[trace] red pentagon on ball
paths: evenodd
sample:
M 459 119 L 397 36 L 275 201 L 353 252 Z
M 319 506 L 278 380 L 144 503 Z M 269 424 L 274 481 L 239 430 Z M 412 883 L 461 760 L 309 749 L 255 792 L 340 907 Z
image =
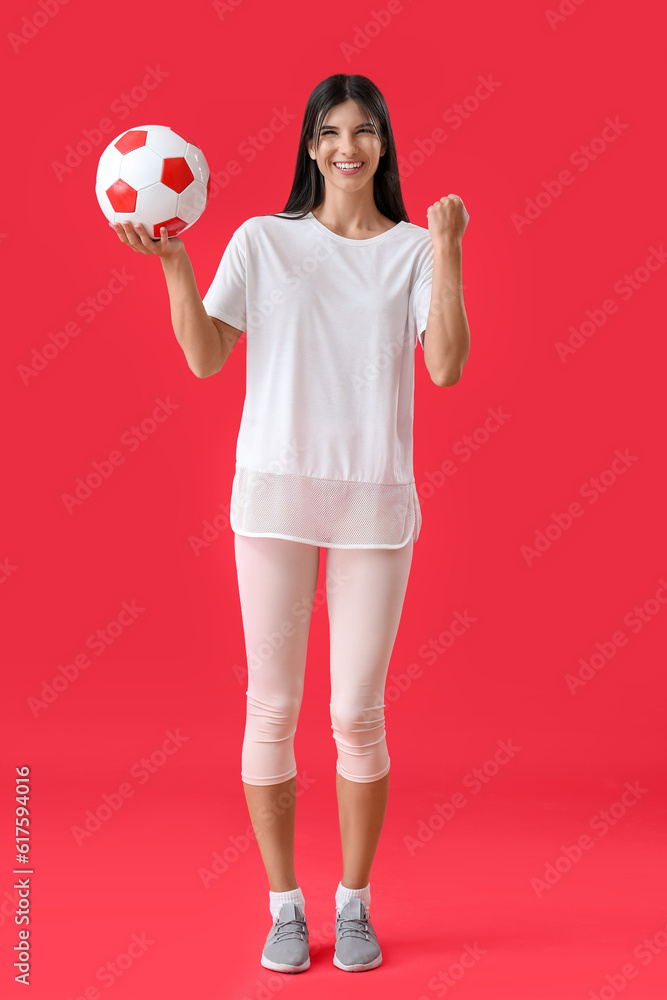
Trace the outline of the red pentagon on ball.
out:
M 161 234 L 160 230 L 162 226 L 166 227 L 168 236 L 175 236 L 188 225 L 186 222 L 177 217 L 174 217 L 154 225 L 153 238 L 159 238 Z
M 194 176 L 187 162 L 184 157 L 172 157 L 163 159 L 163 168 L 161 178 L 163 184 L 178 193 L 180 193 L 194 180 Z
M 119 179 L 107 189 L 106 194 L 115 212 L 130 213 L 136 210 L 137 191 L 123 180 Z
M 125 154 L 135 149 L 145 145 L 148 132 L 140 130 L 131 130 L 120 137 L 114 145 L 121 154 Z

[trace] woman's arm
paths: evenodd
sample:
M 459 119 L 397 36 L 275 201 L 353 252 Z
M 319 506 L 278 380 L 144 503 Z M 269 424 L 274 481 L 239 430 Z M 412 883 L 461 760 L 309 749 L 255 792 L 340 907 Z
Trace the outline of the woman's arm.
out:
M 190 258 L 184 250 L 175 256 L 161 258 L 170 300 L 172 325 L 177 339 L 185 355 L 189 368 L 198 378 L 206 378 L 220 371 L 243 332 L 222 321 L 208 315 L 198 291 Z
M 427 213 L 434 250 L 434 258 L 431 299 L 424 340 L 425 363 L 433 381 L 440 386 L 450 386 L 459 381 L 470 351 L 470 333 L 465 309 L 462 279 L 462 237 L 469 218 L 460 198 L 455 195 L 449 195 L 430 207 Z

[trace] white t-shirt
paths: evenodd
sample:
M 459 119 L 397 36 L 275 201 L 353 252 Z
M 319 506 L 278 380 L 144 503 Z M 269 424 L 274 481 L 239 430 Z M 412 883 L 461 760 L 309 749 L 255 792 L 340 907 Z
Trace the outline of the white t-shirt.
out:
M 368 239 L 349 239 L 332 232 L 310 213 L 302 220 L 284 214 L 251 217 L 234 231 L 203 301 L 206 313 L 246 332 L 246 392 L 237 445 L 230 514 L 231 528 L 241 535 L 268 536 L 339 548 L 399 548 L 420 534 L 421 514 L 414 476 L 412 443 L 415 351 L 425 329 L 431 298 L 433 247 L 429 230 L 402 220 L 391 229 Z

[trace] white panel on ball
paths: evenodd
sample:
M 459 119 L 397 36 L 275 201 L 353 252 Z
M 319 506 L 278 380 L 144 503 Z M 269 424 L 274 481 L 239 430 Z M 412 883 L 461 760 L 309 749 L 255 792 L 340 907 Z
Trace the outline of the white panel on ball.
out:
M 204 210 L 206 203 L 207 195 L 205 185 L 195 179 L 178 197 L 178 217 L 182 219 L 190 225 L 197 220 Z
M 186 141 L 171 130 L 162 130 L 156 131 L 152 130 L 148 134 L 146 142 L 146 146 L 153 150 L 159 155 L 165 158 L 184 156 L 188 144 Z
M 201 181 L 205 186 L 208 180 L 210 171 L 207 163 L 200 149 L 192 144 L 188 144 L 188 147 L 185 153 L 185 159 L 192 172 L 195 179 Z
M 103 153 L 100 158 L 97 174 L 97 181 L 105 190 L 119 179 L 120 175 L 120 167 L 124 156 L 111 144 Z
M 156 183 L 141 189 L 138 193 L 137 199 L 136 212 L 144 218 L 165 221 L 177 217 L 178 194 L 162 183 Z M 154 234 L 150 225 L 149 230 L 151 236 Z
M 110 202 L 105 190 L 109 185 L 104 185 L 97 184 L 95 190 L 98 202 L 105 216 L 110 222 L 114 221 L 114 209 Z
M 162 158 L 152 150 L 145 146 L 141 146 L 123 155 L 120 171 L 120 178 L 125 181 L 136 190 L 160 180 L 162 172 Z

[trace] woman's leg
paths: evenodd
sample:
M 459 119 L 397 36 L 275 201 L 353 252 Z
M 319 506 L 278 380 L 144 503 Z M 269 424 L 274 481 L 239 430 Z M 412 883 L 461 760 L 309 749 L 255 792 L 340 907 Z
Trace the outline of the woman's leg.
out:
M 397 633 L 412 560 L 413 539 L 400 549 L 327 549 L 327 601 L 330 626 L 331 658 L 331 714 L 333 735 L 337 748 L 336 783 L 343 862 L 343 885 L 352 890 L 367 886 L 385 815 L 389 783 L 389 759 L 385 735 L 384 690 L 392 650 Z
M 309 627 L 319 568 L 319 547 L 282 539 L 235 535 L 235 556 L 248 666 L 246 725 L 242 750 L 241 775 L 252 824 L 272 892 L 283 892 L 297 887 L 294 870 L 294 838 L 297 771 L 293 743 L 302 698 Z

